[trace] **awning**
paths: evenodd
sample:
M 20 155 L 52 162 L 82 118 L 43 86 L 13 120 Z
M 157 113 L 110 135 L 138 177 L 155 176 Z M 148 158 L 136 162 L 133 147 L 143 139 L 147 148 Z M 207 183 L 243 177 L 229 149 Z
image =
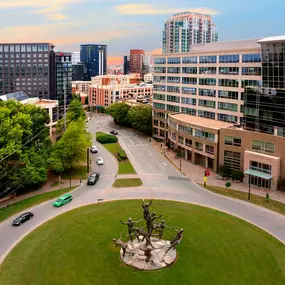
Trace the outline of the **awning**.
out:
M 262 178 L 267 180 L 272 179 L 272 176 L 266 173 L 260 172 L 255 170 L 249 169 L 247 169 L 244 173 L 244 174 L 251 175 L 257 177 Z

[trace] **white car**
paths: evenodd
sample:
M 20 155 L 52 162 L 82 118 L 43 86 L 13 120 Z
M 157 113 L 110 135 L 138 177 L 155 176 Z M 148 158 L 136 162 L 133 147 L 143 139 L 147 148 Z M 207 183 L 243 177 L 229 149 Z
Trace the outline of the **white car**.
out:
M 97 165 L 103 165 L 104 163 L 104 161 L 102 157 L 98 157 L 96 161 L 97 161 Z
M 91 146 L 90 149 L 91 152 L 94 153 L 98 153 L 98 150 L 96 146 Z

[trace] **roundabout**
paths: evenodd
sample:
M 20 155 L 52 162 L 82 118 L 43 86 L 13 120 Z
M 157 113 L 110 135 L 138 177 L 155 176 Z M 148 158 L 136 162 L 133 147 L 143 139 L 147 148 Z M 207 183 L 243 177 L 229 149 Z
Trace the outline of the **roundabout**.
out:
M 155 200 L 151 210 L 162 214 L 166 224 L 177 229 L 184 228 L 183 240 L 176 247 L 177 261 L 169 267 L 151 272 L 138 270 L 127 266 L 121 259 L 120 250 L 114 246 L 113 238 L 119 239 L 121 235 L 124 242 L 128 242 L 126 236 L 128 232 L 127 227 L 123 227 L 119 220 L 126 221 L 129 216 L 143 219 L 141 207 L 142 200 L 122 200 L 114 202 L 109 202 L 91 205 L 75 209 L 57 216 L 40 226 L 24 238 L 10 253 L 1 264 L 0 271 L 0 285 L 70 284 L 140 284 L 257 284 L 285 284 L 285 248 L 283 244 L 270 235 L 256 227 L 242 220 L 218 211 L 190 204 L 167 201 Z M 165 229 L 163 240 L 171 241 L 175 235 L 173 229 Z M 141 222 L 138 226 L 143 227 L 145 223 Z

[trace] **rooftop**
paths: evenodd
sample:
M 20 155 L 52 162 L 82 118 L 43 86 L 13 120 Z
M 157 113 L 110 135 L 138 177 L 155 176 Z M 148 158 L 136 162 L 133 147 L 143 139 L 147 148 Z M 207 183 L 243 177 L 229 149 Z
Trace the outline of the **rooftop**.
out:
M 285 35 L 281 35 L 279 36 L 275 36 L 264 38 L 258 41 L 258 43 L 262 43 L 277 42 L 285 42 Z
M 51 100 L 45 99 L 41 99 L 34 104 L 36 105 L 42 105 L 45 104 L 43 105 L 50 104 L 58 104 L 58 100 Z
M 231 123 L 223 122 L 205 118 L 201 118 L 201 117 L 184 114 L 180 114 L 182 113 L 178 114 L 171 114 L 170 116 L 178 120 L 182 121 L 186 123 L 191 124 L 198 126 L 205 127 L 218 130 L 222 128 L 227 128 L 233 126 L 233 124 Z

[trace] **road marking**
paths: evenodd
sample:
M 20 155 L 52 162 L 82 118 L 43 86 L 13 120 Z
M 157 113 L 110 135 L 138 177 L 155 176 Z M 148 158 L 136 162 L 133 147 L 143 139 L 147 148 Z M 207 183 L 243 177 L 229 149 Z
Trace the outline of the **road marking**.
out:
M 145 144 L 145 146 L 148 146 L 148 144 Z
M 164 166 L 165 166 L 169 165 L 165 162 L 162 162 L 163 167 Z
M 149 164 L 148 164 L 151 169 L 153 167 Z
M 149 154 L 152 156 L 154 155 L 150 152 Z
M 142 145 L 138 144 L 135 146 L 139 147 Z
M 133 147 L 133 145 L 128 145 L 128 147 Z

